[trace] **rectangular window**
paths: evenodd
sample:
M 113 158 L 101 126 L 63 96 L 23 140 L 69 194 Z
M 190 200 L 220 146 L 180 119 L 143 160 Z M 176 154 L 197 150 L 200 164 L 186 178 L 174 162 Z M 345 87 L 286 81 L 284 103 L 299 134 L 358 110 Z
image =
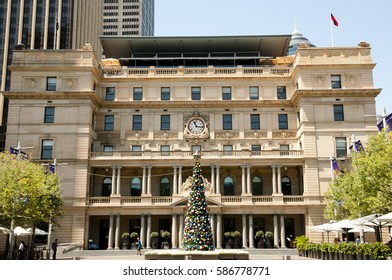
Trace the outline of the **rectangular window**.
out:
M 139 87 L 135 87 L 133 90 L 133 100 L 135 101 L 139 101 L 143 99 L 143 88 Z
M 343 105 L 333 105 L 334 115 L 334 121 L 344 121 L 344 112 Z
M 201 100 L 201 88 L 199 87 L 192 87 L 191 90 L 191 99 L 194 100 Z
M 161 100 L 170 100 L 170 88 L 168 87 L 162 87 L 161 90 Z
M 113 146 L 111 145 L 104 145 L 103 147 L 103 151 L 106 152 L 113 152 Z
M 288 156 L 289 154 L 289 145 L 283 144 L 281 145 L 280 146 L 280 152 L 281 150 L 280 155 L 283 156 Z
M 46 90 L 49 91 L 56 91 L 57 87 L 57 78 L 55 77 L 47 77 L 47 81 Z
M 331 75 L 331 85 L 332 89 L 336 89 L 341 88 L 341 76 L 339 75 Z
M 114 129 L 114 115 L 106 115 L 105 118 L 104 130 L 107 131 L 113 131 Z
M 261 153 L 260 154 L 261 149 L 261 145 L 252 145 L 251 148 L 251 154 L 254 155 L 260 155 Z
M 232 98 L 232 96 L 231 87 L 222 87 L 222 100 L 231 100 Z
M 132 130 L 135 131 L 141 131 L 142 129 L 142 115 L 133 115 Z
M 170 156 L 170 145 L 161 145 L 160 148 L 161 156 Z
M 335 138 L 336 146 L 336 157 L 346 157 L 347 155 L 347 149 L 346 138 L 344 137 L 337 137 Z
M 250 122 L 251 130 L 260 130 L 260 115 L 258 114 L 251 114 L 250 117 Z
M 142 154 L 142 149 L 140 145 L 133 145 L 132 148 L 132 156 L 141 156 Z
M 161 115 L 161 130 L 170 130 L 170 115 Z
M 231 145 L 224 145 L 223 148 L 223 155 L 227 156 L 228 155 L 233 155 L 233 146 Z
M 115 88 L 113 87 L 107 87 L 106 90 L 105 101 L 114 101 L 115 97 Z
M 286 86 L 277 86 L 277 99 L 287 99 L 286 92 Z
M 55 107 L 45 107 L 44 118 L 44 123 L 54 123 L 55 109 Z
M 197 151 L 201 151 L 201 145 L 192 145 L 192 153 L 195 153 Z
M 41 159 L 52 159 L 53 157 L 53 140 L 45 139 L 46 140 L 42 140 L 41 151 Z
M 249 96 L 250 100 L 259 100 L 259 87 L 255 86 L 250 86 L 249 89 Z
M 288 118 L 287 114 L 279 114 L 278 117 L 279 125 L 279 129 L 283 130 L 288 129 Z
M 223 117 L 223 130 L 232 130 L 232 115 L 230 114 L 224 114 Z

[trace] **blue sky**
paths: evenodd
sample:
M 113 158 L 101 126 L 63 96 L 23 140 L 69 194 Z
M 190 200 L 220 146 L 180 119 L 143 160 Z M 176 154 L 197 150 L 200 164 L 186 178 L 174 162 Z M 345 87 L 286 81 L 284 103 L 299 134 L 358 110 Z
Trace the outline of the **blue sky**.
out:
M 319 47 L 328 47 L 332 46 L 330 23 L 330 13 L 334 14 L 339 23 L 338 27 L 333 27 L 333 43 L 334 47 L 345 46 L 356 46 L 361 40 L 370 43 L 373 61 L 376 65 L 373 74 L 375 88 L 383 88 L 376 100 L 377 113 L 381 114 L 385 106 L 387 114 L 392 113 L 392 57 L 391 53 L 392 45 L 391 33 L 392 19 L 392 1 L 388 0 L 375 1 L 335 0 L 322 1 L 302 0 L 291 1 L 285 0 L 278 1 L 246 0 L 155 0 L 155 36 L 215 35 L 282 35 L 291 34 L 296 24 L 297 29 L 314 44 Z

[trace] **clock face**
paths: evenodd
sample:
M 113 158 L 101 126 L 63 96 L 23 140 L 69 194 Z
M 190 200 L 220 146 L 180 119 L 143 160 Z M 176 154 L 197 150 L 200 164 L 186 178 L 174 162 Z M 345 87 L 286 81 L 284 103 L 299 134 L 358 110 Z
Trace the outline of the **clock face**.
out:
M 200 119 L 192 119 L 188 124 L 188 129 L 191 133 L 198 134 L 202 133 L 204 131 L 205 127 L 205 122 Z

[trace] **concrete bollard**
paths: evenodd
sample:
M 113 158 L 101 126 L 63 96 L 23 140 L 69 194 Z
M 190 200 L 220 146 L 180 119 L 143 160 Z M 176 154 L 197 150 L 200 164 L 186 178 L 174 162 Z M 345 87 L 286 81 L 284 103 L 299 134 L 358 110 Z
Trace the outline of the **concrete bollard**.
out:
M 283 260 L 291 260 L 291 256 L 287 255 L 283 255 Z

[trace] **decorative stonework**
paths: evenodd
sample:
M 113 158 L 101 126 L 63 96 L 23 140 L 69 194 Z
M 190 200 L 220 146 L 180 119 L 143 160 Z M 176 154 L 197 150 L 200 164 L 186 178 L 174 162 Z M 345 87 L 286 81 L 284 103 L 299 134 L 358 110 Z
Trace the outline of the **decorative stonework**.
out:
M 263 138 L 267 138 L 267 132 L 251 131 L 247 132 L 245 132 L 244 136 L 246 139 L 249 138 L 254 139 Z
M 135 133 L 131 133 L 127 134 L 126 139 L 129 140 L 134 140 L 147 139 L 148 137 L 148 133 L 142 132 L 133 132 Z
M 209 116 L 208 114 L 204 114 L 197 112 L 192 113 L 194 114 L 184 114 L 183 121 L 185 125 L 191 118 L 198 117 L 202 118 L 208 125 L 209 123 Z
M 296 134 L 295 132 L 286 131 L 282 131 L 280 132 L 273 132 L 273 138 L 283 139 L 288 138 L 295 138 Z
M 100 141 L 108 141 L 110 142 L 112 140 L 119 140 L 120 138 L 120 133 L 115 133 L 111 132 L 109 133 L 97 133 L 97 140 Z
M 62 80 L 62 88 L 65 90 L 69 91 L 77 89 L 78 78 L 65 78 L 63 79 Z
M 33 77 L 29 77 L 31 78 L 25 78 L 23 84 L 23 90 L 26 91 L 36 91 L 40 90 L 39 85 L 40 81 L 41 83 L 41 78 Z
M 178 138 L 178 134 L 176 133 L 164 132 L 160 132 L 158 133 L 154 133 L 154 139 L 161 139 L 165 140 L 170 139 L 176 139 Z
M 180 189 L 180 193 L 185 195 L 189 195 L 188 194 L 192 187 L 192 176 L 189 176 L 182 185 Z M 204 188 L 206 195 L 211 193 L 211 184 L 204 176 L 203 178 L 203 182 Z
M 317 87 L 321 87 L 326 85 L 326 81 L 325 76 L 321 75 L 317 75 L 313 77 L 313 85 Z
M 219 132 L 215 133 L 215 138 L 218 139 L 228 139 L 239 138 L 239 132 L 236 132 L 228 131 L 226 132 Z
M 350 87 L 355 87 L 359 86 L 359 82 L 360 80 L 358 75 L 347 75 L 347 86 Z

